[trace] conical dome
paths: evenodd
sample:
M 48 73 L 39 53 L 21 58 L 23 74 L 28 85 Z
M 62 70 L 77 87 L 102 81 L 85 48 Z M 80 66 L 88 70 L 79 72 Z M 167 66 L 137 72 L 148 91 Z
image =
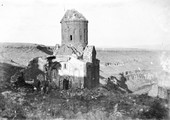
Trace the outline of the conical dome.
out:
M 67 10 L 65 14 L 61 20 L 60 22 L 67 21 L 87 21 L 87 19 L 80 13 L 74 9 L 70 9 L 72 10 Z

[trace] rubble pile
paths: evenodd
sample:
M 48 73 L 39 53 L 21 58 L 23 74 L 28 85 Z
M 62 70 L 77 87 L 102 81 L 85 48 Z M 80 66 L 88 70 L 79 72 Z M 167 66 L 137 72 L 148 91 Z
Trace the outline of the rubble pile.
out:
M 121 73 L 115 76 L 111 76 L 107 78 L 107 82 L 106 87 L 110 90 L 114 90 L 114 92 L 128 93 L 132 93 L 132 91 L 128 89 L 128 87 L 126 83 L 127 80 L 125 76 L 123 76 L 125 75 Z
M 44 84 L 44 83 L 48 83 L 44 81 L 44 79 L 45 71 L 42 70 L 38 67 L 45 66 L 47 62 L 47 60 L 43 57 L 37 57 L 33 59 L 28 63 L 28 66 L 18 71 L 12 76 L 10 81 L 11 83 L 12 88 L 16 90 L 20 90 L 21 89 L 29 92 L 40 91 Z

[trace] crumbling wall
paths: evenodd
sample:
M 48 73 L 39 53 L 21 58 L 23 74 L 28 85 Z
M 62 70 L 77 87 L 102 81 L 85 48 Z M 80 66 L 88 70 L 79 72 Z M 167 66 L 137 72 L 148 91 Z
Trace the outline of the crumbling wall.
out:
M 85 81 L 84 77 L 69 76 L 61 76 L 57 74 L 55 74 L 54 76 L 53 74 L 52 81 L 54 81 L 54 83 L 55 83 L 57 88 L 61 89 L 65 89 L 66 87 L 64 85 L 64 80 L 67 80 L 68 82 L 68 89 L 73 88 L 71 89 L 76 88 L 82 88 L 80 89 L 84 88 L 84 79 Z
M 155 76 L 151 71 L 144 71 L 140 70 L 142 71 L 129 71 L 125 72 L 125 76 L 127 80 L 134 80 L 139 79 L 152 80 L 156 77 Z
M 91 63 L 95 62 L 96 58 L 96 51 L 94 46 L 86 46 L 85 51 L 84 49 L 83 60 L 84 60 L 88 62 L 92 62 Z
M 39 60 L 40 57 L 38 57 L 33 59 L 29 62 L 29 63 L 26 69 L 25 68 L 23 72 L 24 76 L 24 80 L 27 81 L 35 81 L 39 79 L 40 77 L 38 76 L 43 76 L 43 80 L 45 75 L 45 74 L 43 70 L 43 66 L 46 64 Z
M 157 96 L 164 99 L 167 99 L 167 89 L 162 87 L 158 86 L 158 95 Z

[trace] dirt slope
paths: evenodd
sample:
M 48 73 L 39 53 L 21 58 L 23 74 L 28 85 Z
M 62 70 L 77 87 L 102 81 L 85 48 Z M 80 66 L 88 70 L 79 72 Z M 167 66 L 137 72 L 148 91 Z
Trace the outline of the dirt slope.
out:
M 47 52 L 46 48 L 44 46 L 35 44 L 18 43 L 1 43 L 0 46 L 0 55 L 2 59 L 1 58 L 1 62 L 5 62 L 7 60 L 11 60 L 20 65 L 22 65 L 26 66 L 29 61 L 33 58 L 40 56 L 44 56 L 49 55 L 49 53 L 52 53 L 48 51 L 48 53 Z

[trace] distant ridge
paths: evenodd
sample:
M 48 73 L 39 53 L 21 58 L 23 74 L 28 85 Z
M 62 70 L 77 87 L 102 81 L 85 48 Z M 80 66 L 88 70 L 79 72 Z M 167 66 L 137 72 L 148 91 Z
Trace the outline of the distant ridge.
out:
M 0 47 L 10 46 L 11 47 L 18 47 L 22 46 L 27 47 L 33 47 L 42 46 L 51 47 L 55 47 L 53 46 L 47 46 L 42 44 L 32 43 L 21 43 L 7 42 L 0 42 Z
M 96 50 L 112 51 L 116 50 L 121 51 L 121 50 L 124 51 L 128 51 L 126 50 L 131 51 L 141 51 L 145 50 L 143 51 L 154 50 L 159 50 L 157 51 L 161 50 L 170 51 L 170 44 L 166 44 L 168 45 L 141 45 L 129 47 L 115 47 L 111 48 L 110 46 L 110 48 L 104 47 L 96 47 Z M 22 46 L 27 47 L 35 47 L 40 46 L 49 47 L 53 48 L 55 46 L 47 46 L 42 44 L 30 43 L 16 43 L 4 42 L 0 42 L 0 47 L 10 46 L 11 47 L 18 47 Z
M 170 44 L 162 45 L 158 45 L 160 44 L 156 45 L 145 45 L 137 46 L 135 47 L 141 49 L 154 50 L 163 50 L 170 51 Z
M 27 43 L 0 43 L 0 47 L 1 49 L 0 48 L 0 52 L 1 50 L 2 49 L 5 48 L 26 48 L 37 49 L 47 54 L 52 55 L 53 53 L 53 49 L 49 46 L 41 45 L 41 44 Z
M 121 51 L 119 50 L 126 51 L 124 50 L 128 51 L 126 50 L 131 51 L 142 51 L 140 50 L 144 51 L 142 50 L 146 51 L 150 50 L 148 51 L 154 51 L 152 50 L 157 51 L 165 51 L 163 50 L 168 51 L 170 51 L 170 44 L 166 44 L 168 45 L 143 45 L 128 47 L 120 47 L 106 48 L 102 47 L 104 48 L 100 47 L 95 48 L 98 50 L 110 51 L 117 50 Z
M 22 46 L 23 47 L 35 47 L 39 44 L 29 43 L 14 43 L 4 42 L 0 42 L 0 47 L 17 47 L 15 48 L 20 47 Z
M 149 51 L 147 49 L 139 48 L 103 48 L 97 47 L 96 50 L 101 51 Z

